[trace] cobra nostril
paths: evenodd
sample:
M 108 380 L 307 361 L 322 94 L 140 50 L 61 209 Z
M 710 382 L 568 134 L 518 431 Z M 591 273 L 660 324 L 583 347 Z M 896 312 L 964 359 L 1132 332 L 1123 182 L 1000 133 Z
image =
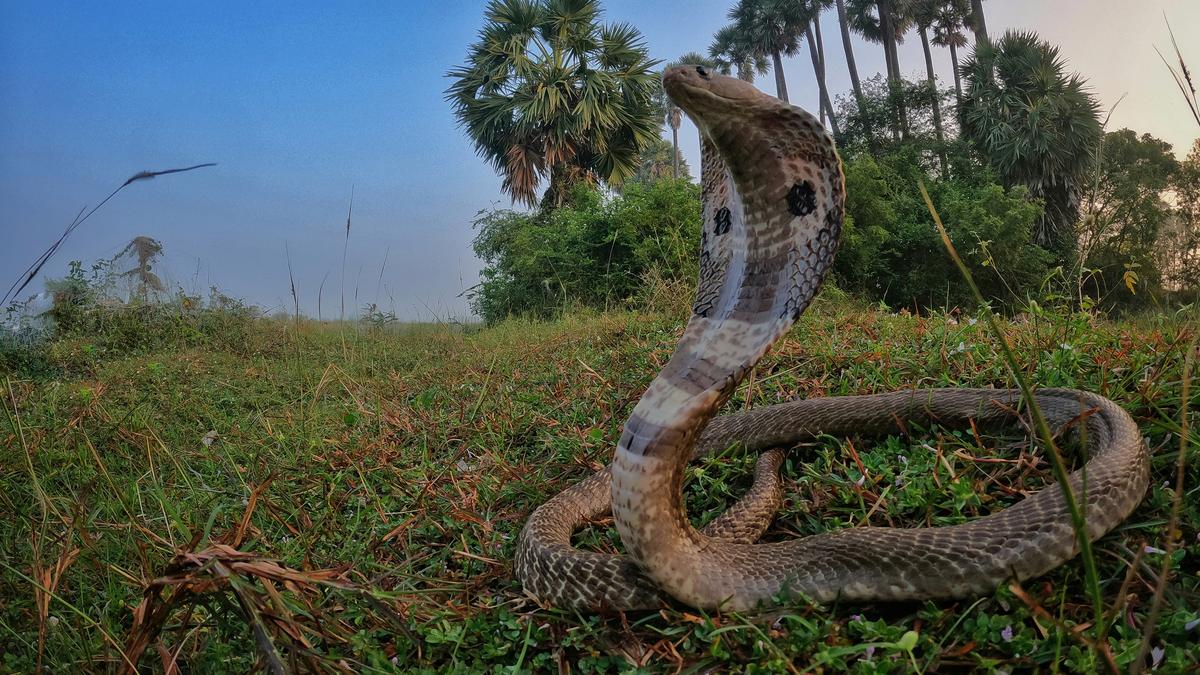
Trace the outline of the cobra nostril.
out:
M 696 66 L 696 72 L 703 78 L 708 78 L 709 74 L 706 68 L 702 66 Z

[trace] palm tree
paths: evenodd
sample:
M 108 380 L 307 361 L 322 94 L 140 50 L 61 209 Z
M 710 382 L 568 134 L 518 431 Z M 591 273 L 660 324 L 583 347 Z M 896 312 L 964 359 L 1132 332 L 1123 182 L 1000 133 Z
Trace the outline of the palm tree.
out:
M 737 77 L 747 82 L 754 82 L 756 74 L 761 75 L 769 71 L 769 63 L 764 56 L 755 52 L 752 47 L 739 32 L 736 26 L 731 24 L 718 30 L 709 49 L 709 54 L 720 72 L 727 74 L 736 73 Z
M 884 48 L 887 77 L 890 88 L 894 91 L 903 85 L 898 61 L 897 48 L 907 31 L 910 17 L 906 13 L 898 12 L 894 0 L 848 0 L 847 5 L 850 27 L 869 41 L 881 44 Z M 893 126 L 893 135 L 897 137 L 907 133 L 907 117 L 901 100 L 896 104 L 896 119 Z
M 1101 136 L 1097 104 L 1086 89 L 1084 80 L 1074 73 L 1068 76 L 1058 50 L 1031 32 L 1009 32 L 996 42 L 985 40 L 976 44 L 973 55 L 964 63 L 965 93 L 960 110 L 962 137 L 969 139 L 996 170 L 1007 185 L 1026 185 L 1033 197 L 1045 199 L 1045 212 L 1034 241 L 1055 253 L 1061 262 L 1072 263 L 1077 246 L 1075 229 L 1083 187 L 1087 181 Z
M 740 41 L 749 47 L 751 55 L 772 58 L 778 99 L 788 101 L 787 87 L 782 64 L 782 57 L 794 55 L 798 51 L 800 38 L 808 24 L 809 16 L 804 5 L 794 0 L 739 0 L 738 4 L 728 13 Z
M 982 5 L 982 0 L 971 0 L 971 8 L 969 16 L 969 24 L 974 30 L 976 38 L 976 44 L 988 41 L 985 17 Z
M 850 28 L 844 0 L 836 0 L 836 4 L 842 40 L 847 64 L 855 97 L 860 109 L 864 104 L 864 98 L 857 68 L 851 43 Z
M 823 44 L 820 34 L 819 18 L 822 11 L 832 5 L 832 0 L 800 0 L 809 14 L 809 18 L 805 30 L 805 36 L 808 42 L 815 77 L 818 83 L 819 99 L 822 121 L 828 116 L 830 127 L 835 136 L 840 136 L 835 115 L 826 84 Z
M 598 4 L 593 0 L 491 0 L 485 11 L 485 23 L 475 43 L 470 46 L 467 62 L 446 74 L 455 80 L 445 94 L 479 154 L 503 176 L 503 188 L 514 200 L 535 205 L 539 185 L 548 178 L 550 186 L 545 198 L 552 205 L 561 204 L 575 181 L 605 182 L 615 186 L 635 171 L 641 149 L 660 133 L 653 102 L 657 76 L 640 33 L 629 24 L 600 24 Z
M 894 0 L 846 0 L 850 27 L 868 41 L 880 44 L 884 49 L 886 72 L 889 82 L 898 83 L 901 78 L 895 47 L 902 41 L 908 27 L 908 19 Z
M 656 98 L 659 108 L 662 112 L 663 122 L 672 130 L 672 145 L 673 149 L 672 172 L 673 178 L 679 179 L 679 162 L 680 158 L 678 138 L 678 131 L 682 121 L 682 111 L 670 98 L 662 87 L 660 79 L 660 86 L 656 94 Z M 698 65 L 715 70 L 721 69 L 713 58 L 707 57 L 695 52 L 690 52 L 683 55 L 677 60 L 667 65 L 667 69 L 681 65 Z
M 634 183 L 639 183 L 648 185 L 664 179 L 691 178 L 690 170 L 686 161 L 680 155 L 677 148 L 673 147 L 660 137 L 644 148 L 639 158 L 639 166 L 633 175 L 622 185 L 622 189 Z
M 966 46 L 967 42 L 966 36 L 962 29 L 966 26 L 967 17 L 970 11 L 969 0 L 942 0 L 940 9 L 933 22 L 933 33 L 931 41 L 934 45 L 946 47 L 950 50 L 957 102 L 961 106 L 962 92 L 960 70 L 957 49 Z
M 944 0 L 910 0 L 907 9 L 917 27 L 921 39 L 926 67 L 927 83 L 933 94 L 932 114 L 938 146 L 939 165 L 944 175 L 947 170 L 947 161 L 945 153 L 945 139 L 942 121 L 940 99 L 938 92 L 930 48 L 929 29 L 937 19 L 943 8 Z

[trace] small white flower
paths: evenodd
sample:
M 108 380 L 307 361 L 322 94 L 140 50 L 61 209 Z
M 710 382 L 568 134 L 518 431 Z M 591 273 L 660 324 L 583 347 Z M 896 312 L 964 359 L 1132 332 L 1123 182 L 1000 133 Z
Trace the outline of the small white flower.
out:
M 973 326 L 977 324 L 979 319 L 975 318 L 969 318 L 968 321 L 968 325 Z
M 1163 659 L 1166 651 L 1162 648 L 1157 646 L 1151 649 L 1152 668 L 1157 668 Z
M 1074 347 L 1073 346 L 1069 344 L 1064 342 L 1059 345 L 1060 349 L 1067 351 L 1073 351 Z
M 1146 545 L 1144 548 L 1144 552 L 1148 554 L 1164 554 L 1165 552 L 1164 550 L 1153 546 Z
M 865 474 L 859 477 L 855 483 L 856 487 L 862 487 L 865 481 Z
M 951 352 L 956 354 L 964 352 L 966 349 L 965 343 L 961 341 Z
M 898 459 L 902 464 L 907 465 L 909 460 L 908 459 L 905 455 L 897 455 Z
M 1200 618 L 1196 618 L 1184 624 L 1185 631 L 1189 632 L 1193 630 L 1198 626 L 1200 626 Z

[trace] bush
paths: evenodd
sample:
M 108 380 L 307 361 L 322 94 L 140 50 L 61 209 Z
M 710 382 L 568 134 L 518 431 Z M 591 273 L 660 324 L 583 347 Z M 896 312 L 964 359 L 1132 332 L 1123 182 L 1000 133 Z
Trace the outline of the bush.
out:
M 986 298 L 1001 305 L 1019 304 L 1028 294 L 1036 292 L 1053 267 L 1050 253 L 1031 243 L 1033 228 L 1041 215 L 1040 205 L 1029 200 L 1023 188 L 1003 189 L 984 170 L 968 178 L 933 179 L 922 167 L 916 151 L 901 148 L 878 160 L 865 153 L 845 161 L 848 216 L 834 270 L 837 283 L 846 290 L 895 307 L 947 307 L 975 305 L 972 296 L 949 258 L 918 189 L 923 180 L 954 242 L 978 281 Z
M 629 183 L 620 195 L 609 195 L 593 187 L 578 185 L 568 206 L 525 213 L 504 209 L 481 212 L 474 224 L 478 231 L 473 246 L 476 254 L 485 264 L 480 283 L 471 293 L 472 308 L 489 324 L 513 315 L 549 317 L 568 307 L 581 306 L 606 309 L 638 297 L 645 275 L 654 269 L 663 281 L 694 280 L 698 272 L 697 252 L 700 222 L 700 187 L 685 180 L 662 180 L 648 185 Z
M 203 346 L 244 354 L 270 346 L 275 332 L 262 330 L 259 310 L 212 288 L 207 299 L 178 292 L 173 295 L 158 293 L 153 302 L 141 299 L 121 300 L 110 294 L 113 270 L 103 262 L 93 265 L 90 274 L 86 274 L 81 263 L 74 261 L 66 278 L 46 282 L 53 296 L 53 306 L 45 312 L 33 313 L 28 303 L 18 303 L 8 309 L 6 321 L 0 327 L 0 373 L 12 372 L 29 377 L 53 377 L 63 370 L 83 368 L 107 356 L 141 352 L 172 345 Z

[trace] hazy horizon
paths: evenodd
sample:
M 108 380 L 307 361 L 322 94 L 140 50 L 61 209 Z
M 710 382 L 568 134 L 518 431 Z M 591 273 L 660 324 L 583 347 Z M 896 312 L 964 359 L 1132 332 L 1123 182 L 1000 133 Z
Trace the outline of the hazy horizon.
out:
M 43 270 L 41 278 L 65 275 L 69 261 L 109 258 L 139 234 L 162 242 L 164 277 L 195 293 L 213 286 L 269 310 L 291 309 L 286 243 L 304 313 L 316 316 L 317 290 L 326 274 L 323 316 L 337 317 L 347 207 L 353 190 L 354 213 L 346 266 L 347 311 L 373 301 L 409 320 L 464 318 L 470 314 L 463 292 L 477 282 L 480 265 L 471 251 L 472 218 L 481 209 L 512 204 L 500 191 L 501 179 L 475 154 L 443 99 L 447 70 L 461 63 L 482 22 L 484 2 L 445 5 L 370 3 L 336 13 L 324 4 L 167 6 L 151 2 L 85 7 L 69 3 L 0 2 L 0 202 L 0 277 L 6 286 L 59 235 L 81 207 L 94 205 L 133 173 L 215 161 L 218 166 L 131 185 L 78 230 Z M 984 5 L 990 34 L 1029 28 L 1059 47 L 1070 69 L 1086 77 L 1105 114 L 1116 104 L 1108 129 L 1127 127 L 1170 141 L 1181 158 L 1197 136 L 1194 122 L 1155 48 L 1172 55 L 1165 14 L 1190 65 L 1200 63 L 1193 36 L 1200 33 L 1200 1 L 1151 0 L 1131 9 L 1118 0 L 1086 1 L 988 0 Z M 665 4 L 615 0 L 602 3 L 606 22 L 630 22 L 642 31 L 653 58 L 669 61 L 688 51 L 704 52 L 734 0 Z M 822 17 L 829 83 L 835 95 L 850 90 L 835 12 Z M 806 47 L 783 64 L 794 103 L 815 110 L 816 92 Z M 920 41 L 913 33 L 900 48 L 901 68 L 909 78 L 925 77 Z M 884 69 L 881 47 L 853 40 L 859 70 L 864 79 Z M 696 131 L 686 122 L 680 133 L 682 152 L 694 171 L 699 166 Z M 952 86 L 949 52 L 933 48 L 941 86 Z M 773 94 L 770 73 L 757 84 Z M 23 295 L 42 290 L 40 278 Z

